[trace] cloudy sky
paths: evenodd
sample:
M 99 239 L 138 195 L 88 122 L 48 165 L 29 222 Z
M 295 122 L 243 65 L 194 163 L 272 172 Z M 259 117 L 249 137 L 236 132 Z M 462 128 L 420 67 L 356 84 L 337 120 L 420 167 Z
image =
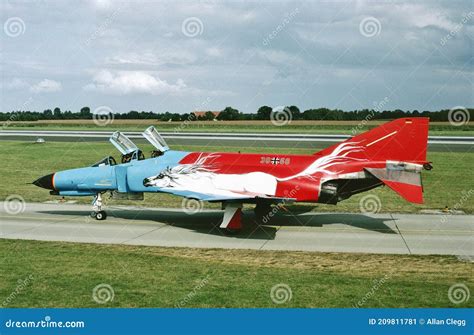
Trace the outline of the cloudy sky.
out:
M 338 1 L 334 2 L 236 1 L 205 0 L 192 2 L 162 1 L 127 2 L 107 0 L 87 1 L 1 0 L 0 17 L 2 24 L 0 51 L 1 63 L 1 111 L 22 110 L 41 110 L 56 107 L 77 111 L 83 106 L 108 106 L 118 113 L 133 110 L 184 112 L 196 110 L 220 110 L 227 106 L 232 106 L 244 112 L 254 112 L 260 106 L 298 105 L 302 110 L 313 107 L 325 107 L 349 110 L 367 108 L 434 110 L 459 106 L 473 107 L 473 61 L 474 15 L 472 1 L 417 2 L 407 1 Z

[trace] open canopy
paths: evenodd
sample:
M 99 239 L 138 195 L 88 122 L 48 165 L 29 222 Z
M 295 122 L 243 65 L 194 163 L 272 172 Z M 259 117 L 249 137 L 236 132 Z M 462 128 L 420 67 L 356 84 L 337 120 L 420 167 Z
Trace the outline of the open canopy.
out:
M 164 139 L 158 132 L 154 126 L 149 126 L 142 134 L 156 149 L 162 152 L 169 150 L 169 147 Z
M 138 150 L 138 147 L 126 136 L 122 133 L 117 131 L 118 132 L 114 132 L 110 138 L 110 142 L 123 154 L 121 155 L 126 155 Z

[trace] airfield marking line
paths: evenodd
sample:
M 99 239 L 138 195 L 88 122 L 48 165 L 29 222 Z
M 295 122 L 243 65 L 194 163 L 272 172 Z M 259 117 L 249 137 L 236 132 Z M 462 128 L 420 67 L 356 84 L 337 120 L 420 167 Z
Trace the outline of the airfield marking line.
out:
M 199 139 L 212 141 L 214 140 L 265 141 L 296 142 L 296 144 L 303 142 L 340 142 L 351 137 L 346 135 L 326 134 L 321 134 L 317 135 L 313 134 L 306 135 L 292 134 L 269 134 L 225 133 L 196 133 L 170 134 L 162 133 L 163 137 L 167 139 L 185 140 L 188 139 Z M 84 140 L 88 138 L 98 139 L 110 137 L 110 133 L 106 133 L 100 134 L 92 132 L 84 131 L 72 133 L 68 132 L 63 133 L 48 131 L 36 131 L 28 132 L 20 131 L 12 132 L 0 131 L 0 141 L 5 137 L 48 137 L 52 138 L 56 137 L 63 138 L 80 138 Z M 473 145 L 473 137 L 463 136 L 428 136 L 428 144 L 446 144 Z M 123 132 L 132 139 L 142 139 L 141 135 L 128 132 Z
M 392 214 L 389 215 L 391 216 L 393 223 L 394 221 L 395 227 L 396 227 L 398 232 L 404 243 L 410 255 L 412 254 L 412 253 L 406 241 L 397 224 L 395 219 L 394 218 Z
M 165 225 L 161 225 L 163 226 L 157 227 L 155 228 L 131 238 L 125 240 L 119 243 L 120 244 L 127 244 L 129 242 L 137 239 L 153 232 L 161 229 L 167 226 Z
M 265 246 L 271 239 L 271 236 L 269 236 L 269 238 L 265 240 L 264 241 L 261 246 L 260 246 L 258 250 L 262 250 Z M 279 230 L 280 230 L 281 226 L 277 227 L 275 227 L 276 231 L 275 229 L 275 237 Z M 260 228 L 260 226 L 257 226 L 257 229 L 254 230 L 256 230 Z M 265 233 L 266 233 L 264 229 L 262 229 Z

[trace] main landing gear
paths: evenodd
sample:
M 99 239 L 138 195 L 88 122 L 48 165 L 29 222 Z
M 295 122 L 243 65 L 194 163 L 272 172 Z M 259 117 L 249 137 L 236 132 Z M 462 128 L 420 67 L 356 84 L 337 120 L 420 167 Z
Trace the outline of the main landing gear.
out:
M 224 233 L 232 235 L 240 232 L 242 228 L 241 218 L 242 214 L 242 203 L 224 203 L 223 205 L 225 210 L 223 220 L 219 227 L 224 231 Z
M 234 235 L 239 233 L 242 229 L 242 224 L 241 220 L 242 216 L 242 203 L 223 203 L 224 215 L 222 222 L 219 226 L 224 233 L 230 235 Z M 265 203 L 257 203 L 257 204 L 254 210 L 257 224 L 265 224 L 269 222 L 275 213 L 274 207 L 269 204 Z
M 102 209 L 102 203 L 103 205 L 102 197 L 101 193 L 98 193 L 94 198 L 92 205 L 93 205 L 93 210 L 90 215 L 91 217 L 96 219 L 97 220 L 105 220 L 107 217 L 107 213 L 103 210 Z

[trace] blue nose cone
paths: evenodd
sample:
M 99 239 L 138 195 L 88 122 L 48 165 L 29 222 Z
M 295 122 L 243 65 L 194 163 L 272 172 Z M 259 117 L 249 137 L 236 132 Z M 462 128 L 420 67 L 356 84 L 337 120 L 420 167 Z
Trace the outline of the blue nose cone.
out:
M 46 175 L 37 179 L 38 180 L 33 181 L 33 184 L 39 187 L 46 188 L 44 189 L 54 190 L 54 173 L 52 174 Z

